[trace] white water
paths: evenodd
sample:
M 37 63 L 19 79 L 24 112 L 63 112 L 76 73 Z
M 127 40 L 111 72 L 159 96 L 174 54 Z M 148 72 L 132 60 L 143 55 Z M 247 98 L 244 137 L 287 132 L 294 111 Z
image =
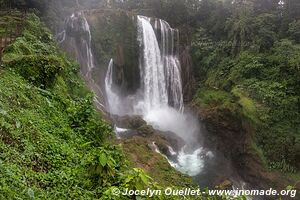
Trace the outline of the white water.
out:
M 110 113 L 119 115 L 134 114 L 142 115 L 145 121 L 156 129 L 163 131 L 169 131 L 174 133 L 178 136 L 183 139 L 186 145 L 178 152 L 171 151 L 169 152 L 177 158 L 172 161 L 168 159 L 169 163 L 178 170 L 191 176 L 195 176 L 201 172 L 204 166 L 203 156 L 207 156 L 197 142 L 197 137 L 200 133 L 200 129 L 198 125 L 198 121 L 192 116 L 183 112 L 184 108 L 182 91 L 181 70 L 178 53 L 178 46 L 179 37 L 178 30 L 172 29 L 168 23 L 160 19 L 152 19 L 142 16 L 137 16 L 138 30 L 138 40 L 140 47 L 140 62 L 139 66 L 141 81 L 141 87 L 135 95 L 124 97 L 120 97 L 113 83 L 113 61 L 111 60 L 106 74 L 105 85 L 108 103 L 108 109 Z
M 57 42 L 60 44 L 64 42 L 66 38 L 66 32 L 64 29 L 63 31 L 57 34 L 56 37 Z
M 140 65 L 141 75 L 143 81 L 144 97 L 143 102 L 145 105 L 144 119 L 156 129 L 163 131 L 169 131 L 174 133 L 185 141 L 186 145 L 178 152 L 176 161 L 169 161 L 171 165 L 180 171 L 189 175 L 194 176 L 200 173 L 204 166 L 203 155 L 203 149 L 195 144 L 195 140 L 197 140 L 197 135 L 201 133 L 197 120 L 192 116 L 182 112 L 184 108 L 183 104 L 181 70 L 180 63 L 178 57 L 178 42 L 175 46 L 175 36 L 179 41 L 178 31 L 171 28 L 167 22 L 160 19 L 154 19 L 154 26 L 151 25 L 151 19 L 143 16 L 138 16 L 139 40 L 142 51 L 142 57 Z M 160 42 L 156 39 L 160 36 Z M 175 152 L 170 151 L 171 154 Z
M 85 60 L 86 62 L 87 71 L 85 75 L 90 78 L 91 78 L 91 73 L 93 68 L 95 67 L 93 57 L 91 45 L 91 34 L 89 25 L 85 16 L 83 12 L 76 12 L 78 13 L 73 13 L 66 21 L 66 26 L 68 26 L 70 27 L 72 31 L 81 31 L 79 32 L 85 33 L 85 37 L 81 37 L 81 42 L 85 48 L 86 58 Z M 63 42 L 64 41 L 66 37 L 65 35 L 66 31 L 63 31 L 63 40 L 60 42 Z
M 89 39 L 85 40 L 86 45 L 87 59 L 87 66 L 88 68 L 87 75 L 89 78 L 93 78 L 91 76 L 91 73 L 94 67 L 95 67 L 94 62 L 92 51 L 91 44 L 91 34 L 89 25 L 85 17 L 83 15 L 83 21 L 84 29 L 88 34 L 88 38 Z
M 141 115 L 145 116 L 152 111 L 171 107 L 183 113 L 184 108 L 182 92 L 181 68 L 176 47 L 178 50 L 178 44 L 175 46 L 175 39 L 179 41 L 179 35 L 177 29 L 172 29 L 168 23 L 160 19 L 155 19 L 155 26 L 152 26 L 150 18 L 142 16 L 137 16 L 138 30 L 138 40 L 140 47 L 140 62 L 139 66 L 141 87 L 134 95 L 123 97 L 118 94 L 118 88 L 114 87 L 113 80 L 113 65 L 111 61 L 108 67 L 105 80 L 105 85 L 109 107 L 108 112 L 118 115 Z M 158 41 L 157 37 L 161 37 L 161 41 Z
M 70 16 L 65 19 L 64 26 L 64 30 L 58 34 L 57 34 L 56 38 L 59 44 L 66 45 L 69 49 L 79 62 L 81 66 L 81 72 L 86 80 L 90 88 L 95 92 L 95 96 L 94 101 L 98 109 L 102 110 L 105 107 L 102 102 L 103 94 L 101 88 L 97 85 L 92 76 L 93 69 L 95 68 L 94 60 L 92 50 L 91 38 L 92 40 L 91 34 L 90 27 L 86 18 L 83 12 L 75 12 Z
M 178 57 L 178 53 L 176 53 L 174 44 L 175 40 L 175 35 L 178 37 L 177 42 L 179 39 L 178 30 L 172 29 L 168 23 L 160 19 L 154 19 L 154 28 L 151 24 L 151 19 L 143 16 L 137 16 L 138 26 L 138 39 L 141 49 L 142 56 L 140 59 L 140 72 L 142 80 L 143 95 L 142 104 L 144 113 L 148 113 L 150 110 L 170 106 L 182 111 L 183 109 L 183 102 L 181 78 L 181 74 L 180 63 Z M 159 35 L 161 39 L 160 42 L 156 39 Z
M 122 135 L 123 134 L 131 130 L 127 129 L 121 128 L 115 126 L 114 129 L 115 132 L 118 139 L 120 139 Z
M 197 136 L 200 132 L 200 128 L 197 121 L 193 116 L 186 113 L 182 113 L 177 110 L 173 108 L 168 106 L 169 107 L 163 107 L 158 109 L 154 109 L 150 111 L 144 116 L 144 120 L 146 121 L 156 129 L 163 131 L 169 131 L 175 133 L 187 143 L 191 145 L 193 144 L 197 137 Z
M 206 157 L 211 158 L 212 152 L 208 152 L 203 149 L 197 142 L 197 136 L 200 132 L 197 120 L 193 116 L 186 113 L 185 114 L 171 107 L 162 108 L 150 111 L 144 118 L 148 123 L 158 130 L 165 131 L 169 131 L 174 133 L 178 136 L 183 139 L 186 145 L 177 153 L 171 148 L 169 151 L 172 155 L 176 157 L 176 160 L 171 160 L 166 157 L 171 166 L 175 168 L 179 171 L 183 173 L 187 174 L 191 176 L 195 176 L 199 174 L 203 170 L 204 166 L 204 158 Z
M 150 19 L 142 16 L 138 16 L 138 28 L 139 42 L 142 49 L 142 57 L 140 63 L 140 73 L 142 81 L 143 94 L 143 98 L 142 100 L 144 108 L 142 108 L 144 113 L 148 112 L 152 109 L 163 107 L 168 105 L 167 81 L 164 71 L 164 67 L 158 42 L 153 28 L 150 23 Z
M 189 153 L 186 150 L 187 145 L 183 147 L 179 152 L 175 152 L 172 147 L 168 146 L 170 154 L 174 157 L 176 157 L 176 160 L 171 160 L 166 156 L 161 153 L 155 142 L 152 142 L 152 146 L 156 152 L 164 156 L 168 161 L 171 166 L 175 168 L 179 171 L 190 176 L 195 176 L 199 174 L 202 170 L 204 166 L 204 157 L 208 157 L 210 160 L 213 156 L 211 151 L 207 151 L 207 152 L 202 148 L 201 147 Z
M 177 156 L 177 162 L 169 161 L 171 165 L 172 166 L 177 169 L 181 172 L 187 174 L 191 176 L 195 176 L 199 174 L 202 170 L 204 166 L 204 162 L 202 159 L 201 154 L 203 153 L 203 149 L 201 148 L 197 149 L 193 152 L 189 153 L 186 152 L 184 148 L 180 150 Z
M 183 101 L 182 88 L 181 73 L 181 69 L 178 52 L 179 44 L 179 31 L 176 29 L 172 29 L 169 24 L 165 21 L 160 19 L 156 19 L 154 29 L 160 34 L 161 40 L 161 54 L 163 59 L 166 79 L 167 81 L 167 87 L 169 98 L 169 104 L 178 109 L 183 111 Z
M 120 105 L 120 98 L 114 91 L 113 86 L 114 88 L 113 81 L 113 59 L 111 59 L 109 63 L 109 64 L 105 79 L 105 88 L 107 99 L 107 104 L 108 112 L 112 114 L 116 114 L 121 110 Z

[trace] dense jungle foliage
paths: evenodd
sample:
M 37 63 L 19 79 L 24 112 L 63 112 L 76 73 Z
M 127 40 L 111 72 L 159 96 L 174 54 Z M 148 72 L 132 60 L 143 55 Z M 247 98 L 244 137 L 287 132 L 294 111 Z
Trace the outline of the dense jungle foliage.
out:
M 122 1 L 80 0 L 76 1 L 68 0 L 55 1 L 39 0 L 10 0 L 11 7 L 33 9 L 47 24 L 54 31 L 62 24 L 64 16 L 76 9 L 85 8 L 116 8 L 139 13 L 143 11 L 166 20 L 173 26 L 181 30 L 181 46 L 190 45 L 196 80 L 194 102 L 204 107 L 228 109 L 250 122 L 255 129 L 254 144 L 269 168 L 292 174 L 299 172 L 300 156 L 300 2 L 296 0 L 187 0 L 128 0 Z M 146 187 L 160 188 L 142 170 L 129 168 L 119 146 L 107 145 L 107 139 L 113 136 L 111 127 L 103 121 L 92 104 L 93 95 L 88 91 L 83 82 L 78 76 L 79 66 L 68 58 L 58 49 L 50 32 L 35 15 L 29 15 L 23 35 L 13 44 L 6 49 L 0 71 L 0 172 L 0 199 L 24 199 L 41 198 L 59 199 L 78 198 L 90 199 L 97 198 L 120 198 L 111 196 L 111 192 L 115 187 L 124 188 L 140 188 Z
M 251 121 L 256 130 L 255 137 L 255 144 L 262 150 L 264 158 L 269 168 L 276 169 L 286 172 L 294 172 L 299 171 L 300 157 L 300 45 L 300 1 L 287 1 L 283 4 L 276 4 L 276 1 L 246 1 L 230 4 L 211 1 L 203 1 L 201 9 L 206 10 L 212 9 L 216 12 L 211 12 L 201 16 L 200 25 L 193 36 L 192 49 L 197 75 L 201 89 L 198 94 L 212 95 L 210 104 L 214 104 L 213 101 L 217 101 L 230 109 L 234 108 L 225 102 L 238 102 L 240 113 Z M 220 95 L 217 91 L 225 91 L 230 97 Z

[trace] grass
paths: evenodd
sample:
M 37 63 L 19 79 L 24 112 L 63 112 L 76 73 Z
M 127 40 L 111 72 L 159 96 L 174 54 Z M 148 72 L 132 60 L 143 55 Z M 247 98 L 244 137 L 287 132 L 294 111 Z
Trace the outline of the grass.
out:
M 43 41 L 44 37 L 49 35 L 46 28 L 32 14 L 26 23 L 27 29 L 19 39 L 5 50 L 4 63 L 0 70 L 0 173 L 0 199 L 77 199 L 81 198 L 90 199 L 95 198 L 95 193 L 87 166 L 90 161 L 91 147 L 103 144 L 102 139 L 111 132 L 109 125 L 103 122 L 92 106 L 90 99 L 90 93 L 86 88 L 83 81 L 77 74 L 78 65 L 70 61 L 56 48 L 55 43 L 51 39 Z M 17 71 L 18 65 L 27 65 L 28 69 L 32 66 L 30 62 L 21 62 L 8 66 L 16 58 L 21 60 L 24 55 L 24 46 L 28 49 L 27 54 L 34 55 L 38 60 L 40 53 L 41 45 L 48 55 L 54 56 L 62 60 L 61 64 L 65 69 L 54 76 L 51 87 L 45 88 L 32 84 L 31 76 L 27 76 Z M 53 67 L 50 61 L 47 67 Z M 44 74 L 39 74 L 43 79 Z M 23 71 L 28 70 L 24 67 Z

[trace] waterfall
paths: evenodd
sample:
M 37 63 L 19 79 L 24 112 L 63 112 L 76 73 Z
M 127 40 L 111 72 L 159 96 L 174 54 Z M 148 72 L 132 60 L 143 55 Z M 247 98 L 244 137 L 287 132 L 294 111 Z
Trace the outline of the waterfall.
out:
M 66 37 L 66 35 L 68 31 L 70 35 L 75 34 L 79 34 L 80 39 L 79 42 L 81 44 L 76 44 L 82 46 L 84 50 L 80 49 L 79 50 L 81 54 L 82 55 L 77 55 L 79 61 L 84 63 L 85 67 L 83 68 L 84 70 L 84 75 L 88 77 L 89 78 L 91 78 L 91 74 L 92 70 L 94 67 L 94 63 L 91 45 L 91 34 L 89 25 L 86 18 L 85 17 L 83 12 L 75 12 L 77 13 L 73 13 L 70 17 L 66 19 L 65 23 L 66 31 L 65 30 L 61 33 L 63 33 L 63 39 L 60 43 L 64 41 Z
M 179 33 L 177 29 L 172 29 L 166 21 L 159 19 L 150 18 L 143 16 L 137 16 L 138 40 L 140 51 L 139 63 L 140 77 L 140 89 L 133 95 L 121 96 L 121 89 L 116 87 L 113 82 L 114 73 L 114 65 L 112 60 L 110 61 L 106 75 L 105 82 L 105 86 L 107 97 L 107 108 L 108 112 L 118 115 L 141 115 L 145 121 L 156 129 L 165 132 L 172 132 L 184 140 L 186 144 L 179 152 L 173 152 L 175 160 L 169 160 L 170 164 L 181 172 L 194 176 L 200 173 L 204 166 L 204 159 L 206 151 L 198 144 L 197 140 L 200 130 L 197 119 L 189 114 L 184 112 L 181 75 L 181 69 L 178 52 L 179 44 Z
M 137 40 L 140 48 L 139 57 L 139 65 L 140 77 L 139 75 L 140 88 L 133 94 L 128 95 L 127 91 L 123 91 L 114 81 L 118 78 L 118 71 L 120 67 L 111 59 L 108 65 L 105 80 L 106 105 L 103 107 L 104 97 L 100 87 L 94 79 L 96 72 L 92 73 L 95 67 L 94 58 L 92 51 L 92 38 L 89 24 L 83 12 L 76 12 L 65 19 L 64 28 L 56 37 L 59 44 L 74 57 L 75 57 L 80 64 L 81 70 L 80 70 L 88 85 L 96 94 L 95 101 L 97 107 L 102 111 L 104 107 L 108 113 L 115 115 L 123 116 L 128 115 L 141 115 L 144 120 L 156 130 L 160 130 L 162 134 L 166 132 L 172 132 L 182 139 L 184 146 L 180 149 L 176 148 L 176 153 L 171 146 L 168 147 L 172 157 L 169 158 L 164 155 L 168 160 L 171 166 L 184 173 L 194 177 L 198 176 L 207 165 L 207 161 L 214 158 L 214 154 L 199 145 L 199 138 L 200 130 L 197 118 L 196 118 L 184 110 L 182 89 L 181 70 L 179 59 L 179 34 L 178 30 L 174 29 L 164 20 L 141 16 L 137 16 L 137 28 L 138 36 Z M 117 137 L 121 137 L 131 132 L 133 130 L 118 127 L 114 127 Z M 160 148 L 156 147 L 158 153 Z
M 143 16 L 137 16 L 138 24 L 138 40 L 141 48 L 140 69 L 141 78 L 143 93 L 143 97 L 144 109 L 147 111 L 155 108 L 164 107 L 169 105 L 179 110 L 183 110 L 183 104 L 182 87 L 180 63 L 178 57 L 178 52 L 176 48 L 178 49 L 178 45 L 175 46 L 175 35 L 178 42 L 179 40 L 179 35 L 178 30 L 172 29 L 166 21 L 159 19 L 154 19 L 154 27 L 151 23 L 151 18 Z M 160 35 L 160 41 L 157 39 Z
M 91 73 L 94 67 L 95 67 L 94 64 L 93 56 L 92 52 L 91 43 L 91 34 L 89 25 L 85 17 L 83 15 L 83 29 L 87 34 L 87 40 L 85 40 L 85 43 L 87 55 L 87 69 L 88 67 L 87 75 L 89 78 L 93 78 L 91 76 Z
M 172 107 L 178 111 L 182 112 L 184 108 L 183 100 L 181 74 L 181 68 L 178 56 L 179 36 L 178 30 L 172 29 L 166 21 L 159 19 L 153 19 L 143 16 L 137 16 L 138 38 L 137 38 L 140 48 L 139 68 L 140 74 L 140 88 L 135 95 L 129 96 L 121 96 L 116 92 L 117 88 L 113 87 L 113 75 L 114 73 L 112 61 L 110 63 L 106 75 L 106 80 L 105 84 L 108 109 L 110 113 L 119 115 L 136 114 L 146 116 L 151 111 L 163 108 Z
M 160 34 L 161 42 L 161 54 L 163 59 L 166 79 L 167 81 L 167 87 L 169 99 L 169 105 L 170 105 L 180 110 L 183 110 L 183 102 L 181 73 L 181 69 L 178 52 L 179 44 L 179 31 L 176 29 L 172 29 L 169 24 L 165 21 L 160 19 L 155 19 L 155 27 L 157 34 Z
M 139 42 L 142 50 L 140 64 L 140 69 L 141 79 L 143 91 L 143 99 L 146 112 L 147 111 L 154 108 L 168 105 L 167 83 L 164 70 L 164 67 L 161 54 L 156 36 L 151 24 L 150 23 L 150 19 L 142 16 L 138 16 L 138 26 Z
M 109 64 L 105 79 L 105 88 L 107 99 L 107 104 L 106 106 L 109 113 L 114 114 L 118 113 L 121 108 L 120 107 L 120 99 L 118 95 L 114 92 L 113 77 L 113 59 L 111 59 L 109 63 Z
M 145 108 L 144 117 L 148 124 L 159 130 L 168 132 L 169 131 L 174 133 L 185 141 L 186 145 L 178 152 L 170 152 L 176 157 L 175 161 L 169 160 L 170 164 L 178 170 L 191 176 L 195 176 L 201 172 L 204 166 L 205 151 L 196 141 L 200 131 L 198 121 L 192 116 L 187 113 L 183 113 L 184 108 L 183 101 L 181 73 L 181 69 L 178 52 L 179 44 L 179 33 L 177 29 L 172 29 L 168 23 L 161 19 L 153 19 L 142 16 L 137 16 L 138 26 L 138 39 L 141 51 L 140 56 L 140 68 L 143 96 L 142 100 Z
M 64 27 L 63 31 L 57 34 L 56 38 L 59 44 L 64 48 L 71 54 L 73 55 L 80 64 L 81 70 L 80 70 L 90 88 L 94 91 L 96 95 L 94 100 L 98 109 L 102 110 L 105 106 L 103 104 L 103 96 L 104 96 L 100 87 L 94 80 L 92 76 L 93 69 L 95 68 L 94 60 L 92 50 L 91 38 L 92 40 L 91 34 L 90 27 L 86 18 L 84 12 L 80 11 L 74 13 L 70 16 L 65 19 L 64 23 Z

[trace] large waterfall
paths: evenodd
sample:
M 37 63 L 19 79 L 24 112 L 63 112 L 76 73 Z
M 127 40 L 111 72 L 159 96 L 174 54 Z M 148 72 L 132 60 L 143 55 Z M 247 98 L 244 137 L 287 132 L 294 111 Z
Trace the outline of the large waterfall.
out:
M 113 85 L 113 65 L 111 61 L 106 74 L 106 91 L 108 101 L 114 99 L 114 107 L 110 102 L 110 112 L 118 115 L 137 114 L 146 116 L 149 112 L 154 110 L 171 107 L 182 112 L 184 108 L 182 91 L 181 70 L 178 53 L 178 48 L 179 35 L 177 29 L 172 29 L 168 23 L 160 19 L 153 19 L 143 16 L 137 16 L 138 30 L 138 40 L 140 48 L 139 68 L 141 80 L 141 87 L 135 95 L 132 95 L 126 98 L 122 97 L 122 102 L 117 100 L 116 93 L 116 89 Z
M 179 170 L 192 176 L 198 175 L 204 166 L 203 158 L 207 152 L 197 144 L 197 136 L 201 132 L 197 120 L 192 116 L 184 112 L 181 75 L 181 69 L 178 52 L 179 44 L 179 35 L 178 30 L 174 29 L 165 21 L 160 19 L 150 18 L 143 16 L 137 16 L 138 40 L 140 48 L 139 66 L 140 74 L 140 89 L 133 95 L 122 97 L 118 95 L 118 89 L 114 84 L 113 78 L 114 68 L 113 61 L 111 60 L 107 71 L 105 83 L 108 105 L 108 109 L 112 114 L 121 115 L 142 115 L 145 121 L 156 129 L 162 131 L 174 133 L 185 141 L 186 145 L 178 152 L 172 152 L 176 159 L 169 160 L 170 164 Z
M 138 16 L 139 40 L 142 51 L 141 50 L 142 54 L 140 60 L 140 70 L 143 93 L 144 110 L 148 111 L 157 107 L 164 106 L 168 105 L 167 80 L 165 74 L 164 65 L 156 36 L 151 24 L 150 23 L 150 19 L 142 16 Z
M 164 107 L 168 105 L 183 111 L 182 83 L 181 80 L 180 64 L 177 51 L 178 46 L 174 45 L 175 41 L 175 36 L 177 37 L 177 41 L 179 40 L 178 31 L 171 28 L 167 22 L 160 19 L 154 19 L 154 27 L 151 23 L 151 18 L 140 16 L 137 17 L 138 23 L 138 38 L 141 50 L 140 65 L 140 70 L 142 81 L 144 106 L 146 111 L 160 107 Z M 157 37 L 160 37 L 160 41 L 158 41 Z

